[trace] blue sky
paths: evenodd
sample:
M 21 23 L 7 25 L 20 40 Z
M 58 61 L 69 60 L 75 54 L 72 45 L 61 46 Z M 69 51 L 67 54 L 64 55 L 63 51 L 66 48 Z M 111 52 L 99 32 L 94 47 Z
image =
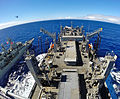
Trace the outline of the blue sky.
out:
M 79 17 L 89 15 L 102 15 L 115 16 L 120 17 L 120 12 L 119 14 L 120 8 L 120 0 L 0 0 L 0 23 L 8 22 L 13 21 L 25 20 L 42 19 L 47 19 L 63 17 L 69 17 L 67 16 L 74 17 Z M 19 18 L 15 18 L 15 16 L 19 16 Z

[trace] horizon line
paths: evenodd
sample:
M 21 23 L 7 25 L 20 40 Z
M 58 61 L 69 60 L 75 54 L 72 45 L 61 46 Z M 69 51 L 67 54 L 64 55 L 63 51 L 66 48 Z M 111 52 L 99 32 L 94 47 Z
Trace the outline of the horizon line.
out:
M 71 16 L 66 17 L 62 17 L 47 19 L 36 19 L 30 20 L 18 21 L 14 21 L 3 23 L 0 24 L 0 30 L 11 27 L 24 24 L 35 22 L 42 21 L 56 20 L 69 19 L 76 19 L 87 20 L 96 21 L 105 22 L 112 23 L 120 25 L 120 18 L 119 17 L 111 16 L 97 15 L 87 15 L 89 16 L 81 17 L 69 17 Z

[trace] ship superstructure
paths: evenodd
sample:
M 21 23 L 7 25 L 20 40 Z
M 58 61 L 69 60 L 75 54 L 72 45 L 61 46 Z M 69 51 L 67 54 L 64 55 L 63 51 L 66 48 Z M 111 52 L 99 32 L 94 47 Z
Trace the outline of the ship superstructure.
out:
M 25 51 L 25 50 L 29 49 L 28 48 L 32 43 L 34 39 L 34 38 L 28 41 L 26 41 L 23 45 L 21 42 L 17 42 L 17 43 L 11 41 L 11 39 L 8 39 L 8 42 L 6 43 L 10 44 L 10 47 L 7 51 L 5 48 L 3 45 L 4 44 L 1 44 L 2 48 L 2 52 L 0 54 L 0 80 L 1 84 L 2 82 L 4 78 L 3 78 L 8 71 L 9 73 L 9 71 L 16 62 L 21 58 Z

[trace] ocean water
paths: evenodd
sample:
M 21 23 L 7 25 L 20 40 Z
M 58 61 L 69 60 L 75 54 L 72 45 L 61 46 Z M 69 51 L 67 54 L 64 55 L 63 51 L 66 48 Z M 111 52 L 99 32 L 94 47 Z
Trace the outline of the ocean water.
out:
M 10 38 L 14 41 L 17 42 L 19 41 L 24 42 L 34 37 L 35 39 L 33 45 L 34 50 L 35 48 L 36 55 L 40 53 L 42 53 L 40 47 L 38 47 L 38 39 L 40 35 L 42 38 L 42 44 L 44 53 L 46 51 L 47 51 L 48 46 L 52 40 L 49 36 L 40 32 L 40 28 L 43 28 L 49 31 L 50 32 L 58 34 L 60 31 L 60 25 L 65 26 L 71 26 L 71 20 L 72 22 L 73 27 L 84 25 L 84 28 L 85 32 L 91 32 L 99 28 L 103 28 L 103 32 L 100 33 L 101 37 L 101 42 L 100 47 L 98 51 L 98 56 L 105 56 L 106 52 L 112 51 L 113 49 L 114 53 L 118 56 L 118 58 L 116 62 L 116 67 L 119 71 L 120 69 L 120 35 L 120 25 L 104 22 L 97 21 L 83 20 L 67 19 L 65 20 L 56 20 L 42 21 L 29 23 L 21 25 L 19 25 L 15 26 L 0 30 L 0 44 L 4 44 L 6 48 L 9 47 L 6 43 L 7 39 Z M 109 78 L 111 80 L 113 79 L 109 76 L 106 82 L 107 82 L 107 85 L 109 85 L 109 89 L 113 88 L 112 87 L 112 83 L 110 86 L 109 82 Z M 46 39 L 47 40 L 49 41 L 48 45 L 45 44 Z M 94 39 L 96 39 L 95 37 L 89 42 L 93 42 Z M 1 46 L 0 49 L 1 51 Z

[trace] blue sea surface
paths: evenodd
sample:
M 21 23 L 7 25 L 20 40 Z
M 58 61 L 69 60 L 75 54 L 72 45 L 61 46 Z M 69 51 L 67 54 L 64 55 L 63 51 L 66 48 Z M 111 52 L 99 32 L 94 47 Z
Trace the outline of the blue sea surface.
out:
M 85 32 L 91 32 L 98 29 L 99 28 L 103 28 L 103 32 L 101 34 L 100 32 L 101 38 L 101 43 L 100 47 L 98 51 L 98 56 L 105 56 L 106 52 L 111 51 L 113 50 L 114 52 L 118 57 L 117 61 L 116 62 L 116 66 L 119 71 L 120 69 L 120 42 L 120 25 L 116 24 L 109 23 L 105 22 L 95 21 L 85 20 L 69 19 L 63 20 L 56 20 L 42 21 L 29 23 L 15 26 L 0 30 L 0 44 L 4 43 L 3 44 L 6 46 L 7 49 L 8 45 L 6 43 L 7 39 L 10 38 L 14 41 L 17 42 L 19 41 L 24 42 L 28 40 L 29 40 L 34 37 L 35 39 L 33 45 L 36 50 L 36 54 L 42 53 L 41 52 L 41 48 L 38 47 L 38 39 L 40 35 L 42 38 L 42 44 L 44 52 L 47 51 L 48 46 L 46 46 L 45 41 L 48 40 L 50 45 L 50 42 L 52 42 L 52 39 L 48 36 L 47 35 L 40 32 L 40 28 L 43 28 L 50 32 L 55 33 L 58 35 L 59 32 L 60 34 L 60 26 L 71 26 L 71 20 L 72 22 L 73 27 L 79 26 L 83 25 L 84 27 Z M 106 82 L 109 87 L 110 91 L 112 87 L 112 85 L 113 84 L 109 83 L 109 79 L 111 80 L 113 79 L 109 76 Z M 89 42 L 93 42 L 94 38 Z M 111 96 L 114 97 L 116 96 Z M 1 47 L 0 49 L 1 51 Z

